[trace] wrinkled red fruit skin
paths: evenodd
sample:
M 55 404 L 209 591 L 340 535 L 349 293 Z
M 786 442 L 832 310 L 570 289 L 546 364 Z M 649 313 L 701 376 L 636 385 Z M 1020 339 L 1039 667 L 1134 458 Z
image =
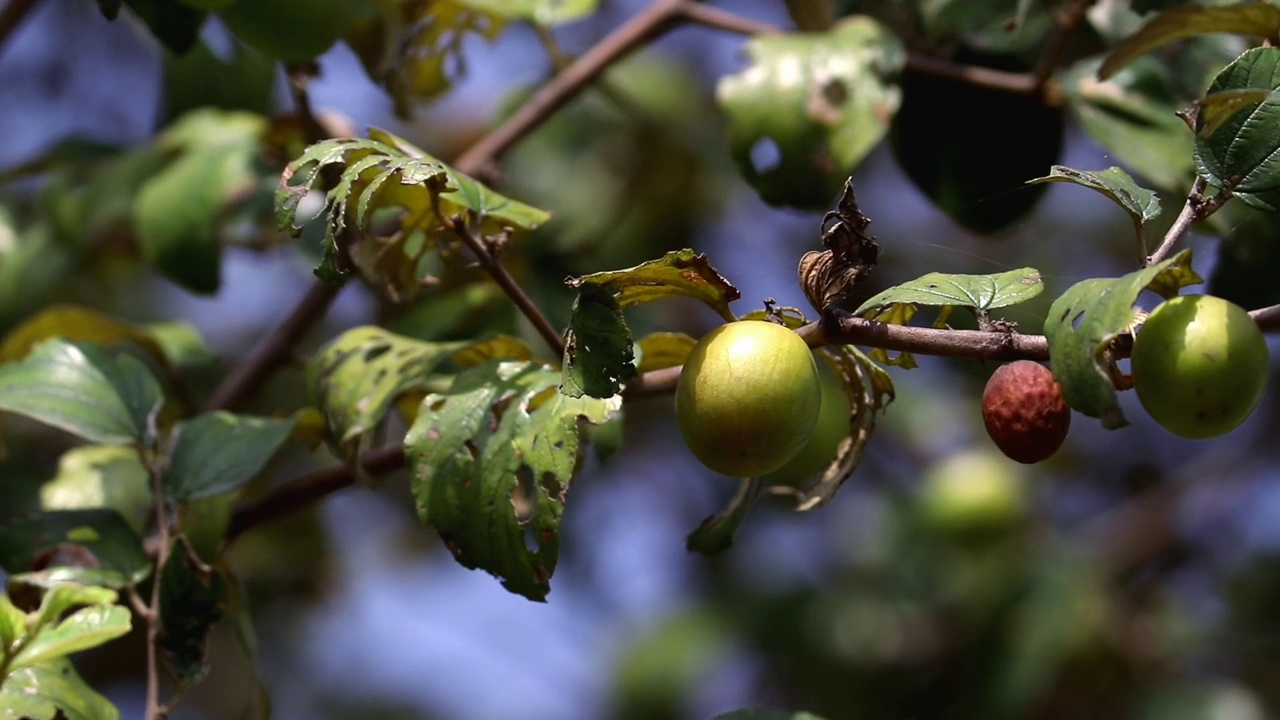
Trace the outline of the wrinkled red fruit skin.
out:
M 1058 450 L 1068 434 L 1071 412 L 1062 395 L 1061 388 L 1047 367 L 1029 360 L 1020 360 L 1000 366 L 990 378 L 982 397 L 982 410 L 985 426 L 992 440 L 1005 455 L 1019 463 L 1032 464 L 1048 458 Z

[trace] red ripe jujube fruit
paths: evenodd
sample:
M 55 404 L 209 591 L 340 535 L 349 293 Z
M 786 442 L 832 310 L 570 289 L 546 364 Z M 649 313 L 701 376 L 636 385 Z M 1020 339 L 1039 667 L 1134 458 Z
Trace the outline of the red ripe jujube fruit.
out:
M 986 429 L 997 447 L 1009 458 L 1027 464 L 1037 463 L 1051 456 L 1059 449 L 1068 433 L 1070 422 L 1070 409 L 1063 397 L 1061 387 L 1047 367 L 1029 360 L 1020 360 L 1000 366 L 990 378 L 983 394 L 982 411 Z

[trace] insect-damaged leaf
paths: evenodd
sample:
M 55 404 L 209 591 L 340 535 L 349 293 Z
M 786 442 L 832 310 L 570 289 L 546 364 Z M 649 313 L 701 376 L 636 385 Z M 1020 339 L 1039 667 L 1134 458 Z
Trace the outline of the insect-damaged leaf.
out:
M 594 284 L 586 284 L 578 287 L 579 295 L 573 306 L 565 346 L 561 392 L 571 397 L 578 398 L 586 395 L 597 398 L 609 398 L 620 392 L 622 383 L 636 374 L 632 338 L 619 306 L 611 291 Z
M 532 600 L 544 601 L 558 556 L 558 535 L 561 514 L 579 453 L 579 420 L 599 425 L 620 411 L 621 399 L 571 398 L 556 391 L 562 375 L 552 368 L 528 362 L 507 361 L 482 364 L 459 375 L 448 392 L 427 395 L 405 442 L 418 511 L 423 521 L 434 527 L 463 566 L 483 569 L 501 579 L 505 588 Z
M 1050 307 L 1044 328 L 1055 378 L 1061 383 L 1064 397 L 1073 410 L 1102 420 L 1104 427 L 1114 429 L 1128 425 L 1116 400 L 1113 379 L 1120 374 L 1110 349 L 1116 336 L 1132 331 L 1140 312 L 1133 305 L 1144 288 L 1166 297 L 1172 296 L 1183 286 L 1202 281 L 1191 268 L 1191 252 L 1186 250 L 1174 257 L 1142 270 L 1117 278 L 1096 278 L 1078 282 L 1061 295 Z
M 1247 51 L 1220 73 L 1210 87 L 1210 94 L 1233 90 L 1266 90 L 1266 97 L 1255 98 L 1220 123 L 1212 134 L 1205 134 L 1207 119 L 1203 114 L 1199 117 L 1194 156 L 1198 174 L 1216 187 L 1228 187 L 1244 202 L 1253 207 L 1274 212 L 1280 211 L 1280 100 L 1274 91 L 1280 90 L 1280 47 L 1261 47 Z
M 619 307 L 623 309 L 674 296 L 685 296 L 700 300 L 714 309 L 725 319 L 731 321 L 736 319 L 727 304 L 740 298 L 741 293 L 711 266 L 705 256 L 689 249 L 667 252 L 662 258 L 646 262 L 628 269 L 595 273 L 567 280 L 566 284 L 573 288 L 579 288 L 586 284 L 592 284 L 613 292 Z

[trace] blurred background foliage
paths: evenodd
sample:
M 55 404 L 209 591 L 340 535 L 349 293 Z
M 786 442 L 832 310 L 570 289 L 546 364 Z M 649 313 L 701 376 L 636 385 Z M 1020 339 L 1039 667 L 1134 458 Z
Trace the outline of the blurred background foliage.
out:
M 1280 715 L 1280 476 L 1276 446 L 1280 409 L 1274 389 L 1245 427 L 1211 444 L 1177 440 L 1145 419 L 1131 396 L 1121 398 L 1134 425 L 1111 433 L 1080 415 L 1062 452 L 1035 468 L 1013 467 L 984 438 L 977 401 L 990 364 L 920 357 L 918 370 L 893 370 L 898 392 L 857 472 L 833 505 L 810 515 L 768 503 L 747 522 L 730 552 L 710 559 L 685 553 L 684 536 L 734 491 L 693 461 L 676 436 L 669 397 L 629 403 L 621 449 L 605 462 L 589 457 L 567 510 L 561 569 L 546 607 L 511 596 L 488 577 L 458 569 L 433 533 L 417 524 L 404 478 L 389 475 L 376 493 L 357 486 L 304 513 L 248 531 L 230 547 L 229 564 L 240 583 L 208 649 L 212 673 L 184 699 L 178 717 L 364 718 L 706 718 L 746 704 L 808 711 L 829 719 L 1106 717 L 1160 720 L 1252 720 Z M 0 336 L 39 310 L 72 302 L 131 322 L 120 338 L 153 363 L 191 409 L 308 287 L 320 240 L 310 230 L 299 243 L 272 228 L 270 193 L 281 169 L 306 144 L 279 68 L 209 21 L 184 55 L 160 45 L 132 18 L 109 24 L 88 0 L 44 0 L 0 52 Z M 1214 72 L 1242 48 L 1237 38 L 1202 36 L 1138 61 L 1114 80 L 1125 92 L 1101 92 L 1094 77 L 1099 53 L 1158 3 L 1097 2 L 1062 60 L 1057 105 L 906 71 L 897 114 L 854 173 L 854 185 L 883 253 L 864 296 L 927 272 L 992 272 L 1035 265 L 1050 291 L 1007 316 L 1036 330 L 1051 299 L 1079 278 L 1126 273 L 1136 258 L 1129 221 L 1105 200 L 1067 185 L 1022 185 L 1057 163 L 1092 169 L 1124 164 L 1176 209 L 1192 178 L 1189 134 L 1172 112 L 1203 92 Z M 674 33 L 620 64 L 516 148 L 486 177 L 508 195 L 551 212 L 554 219 L 504 255 L 509 267 L 558 326 L 566 323 L 572 298 L 564 277 L 636 264 L 672 249 L 694 246 L 743 291 L 739 314 L 773 299 L 801 307 L 794 262 L 817 245 L 821 210 L 768 207 L 736 171 L 729 140 L 735 118 L 716 104 L 716 82 L 747 67 L 742 38 L 693 27 Z M 441 53 L 411 76 L 387 76 L 376 29 L 394 16 L 368 12 L 351 20 L 351 41 L 321 56 L 311 100 L 331 130 L 383 126 L 447 160 L 516 108 L 564 57 L 581 51 L 644 4 L 619 0 L 551 31 L 478 25 L 458 38 L 418 38 Z M 833 15 L 868 14 L 899 34 L 906 50 L 1004 70 L 1031 70 L 1063 3 L 839 0 Z M 305 356 L 345 327 L 372 321 L 418 339 L 459 339 L 497 332 L 538 339 L 480 271 L 452 273 L 400 305 L 355 282 L 302 350 Z M 123 492 L 130 470 L 111 457 L 70 456 L 67 437 L 7 416 L 0 432 L 0 516 L 15 517 L 70 486 Z M 1233 206 L 1191 240 L 1210 290 L 1250 307 L 1276 303 L 1276 216 Z M 83 675 L 131 717 L 140 715 L 143 635 L 139 631 L 76 659 Z M 671 300 L 628 316 L 637 338 L 653 330 L 705 333 L 717 319 L 702 307 Z M 250 493 L 334 461 L 298 441 L 272 463 Z M 267 415 L 306 404 L 300 370 L 282 371 L 248 409 Z M 777 25 L 793 22 L 782 3 L 744 0 L 723 7 Z M 803 20 L 827 3 L 786 3 Z M 127 492 L 107 502 L 136 505 Z

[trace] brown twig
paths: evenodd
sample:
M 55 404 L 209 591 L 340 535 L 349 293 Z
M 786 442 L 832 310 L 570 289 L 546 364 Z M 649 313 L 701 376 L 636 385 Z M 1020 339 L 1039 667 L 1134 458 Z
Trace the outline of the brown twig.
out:
M 255 393 L 274 372 L 291 357 L 295 346 L 312 326 L 322 317 L 340 291 L 342 286 L 316 281 L 285 319 L 275 327 L 255 350 L 237 365 L 218 387 L 204 406 L 205 411 L 235 408 Z
M 784 28 L 768 23 L 741 16 L 731 12 L 692 1 L 687 1 L 679 4 L 677 11 L 682 20 L 707 27 L 745 35 L 768 35 L 783 32 Z
M 1057 26 L 1053 35 L 1032 72 L 1035 86 L 1035 93 L 1042 96 L 1053 73 L 1061 63 L 1065 52 L 1085 18 L 1089 8 L 1094 4 L 1094 0 L 1077 0 L 1071 2 L 1066 10 L 1057 20 Z
M 237 505 L 233 511 L 226 535 L 227 541 L 231 541 L 244 532 L 258 525 L 278 519 L 310 505 L 320 499 L 354 484 L 356 480 L 347 466 L 341 465 L 313 472 L 284 483 L 262 496 Z M 404 467 L 406 459 L 403 447 L 396 446 L 371 451 L 361 455 L 358 461 L 365 472 L 372 476 L 384 475 Z
M 147 614 L 143 616 L 147 626 L 147 649 L 146 653 L 147 669 L 146 720 L 164 720 L 168 715 L 168 706 L 159 702 L 160 668 L 159 647 L 163 621 L 161 610 L 161 576 L 170 552 L 170 531 L 168 506 L 163 486 L 161 469 L 157 465 L 157 459 L 140 450 L 140 455 L 148 455 L 143 458 L 149 476 L 153 498 L 156 528 L 159 546 L 157 551 L 155 570 L 152 577 L 152 588 Z
M 1202 177 L 1197 177 L 1178 216 L 1168 230 L 1159 246 L 1146 260 L 1144 266 L 1149 266 L 1163 261 L 1171 252 L 1173 248 L 1194 223 L 1209 217 L 1219 209 L 1233 196 L 1230 188 L 1224 188 L 1211 198 L 1204 195 L 1208 182 Z
M 1264 308 L 1256 309 L 1249 312 L 1250 316 L 1264 332 L 1267 331 L 1280 329 L 1280 305 L 1275 305 Z
M 10 0 L 0 12 L 0 52 L 1 54 L 10 36 L 29 14 L 36 4 L 36 0 Z

